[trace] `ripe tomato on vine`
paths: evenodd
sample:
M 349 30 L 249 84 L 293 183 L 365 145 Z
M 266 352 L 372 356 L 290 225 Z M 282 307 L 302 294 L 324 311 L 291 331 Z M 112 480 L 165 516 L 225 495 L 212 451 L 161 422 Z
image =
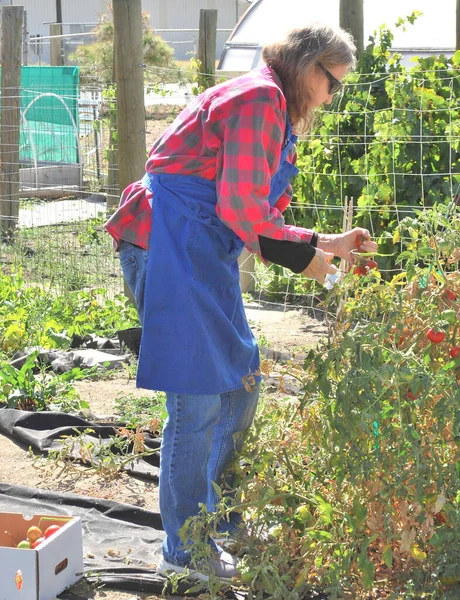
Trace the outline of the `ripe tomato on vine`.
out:
M 446 335 L 445 331 L 441 330 L 437 330 L 433 328 L 429 328 L 427 332 L 426 336 L 429 341 L 435 344 L 438 344 L 443 342 L 446 336 Z
M 451 348 L 449 352 L 450 356 L 455 359 L 460 355 L 460 346 L 455 346 Z

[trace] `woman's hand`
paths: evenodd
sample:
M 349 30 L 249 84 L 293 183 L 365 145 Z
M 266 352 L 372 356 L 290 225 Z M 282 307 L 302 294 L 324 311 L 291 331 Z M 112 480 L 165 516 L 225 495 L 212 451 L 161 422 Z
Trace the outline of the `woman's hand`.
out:
M 337 268 L 329 262 L 334 258 L 334 254 L 329 252 L 325 252 L 319 248 L 315 248 L 315 255 L 307 267 L 301 274 L 310 279 L 314 279 L 323 286 L 327 274 L 333 274 L 337 272 Z
M 325 251 L 333 253 L 333 255 L 343 259 L 352 264 L 356 261 L 350 251 L 355 250 L 363 252 L 375 253 L 378 247 L 376 242 L 371 240 L 369 230 L 362 228 L 355 228 L 349 231 L 339 234 L 318 234 L 318 240 L 317 247 Z

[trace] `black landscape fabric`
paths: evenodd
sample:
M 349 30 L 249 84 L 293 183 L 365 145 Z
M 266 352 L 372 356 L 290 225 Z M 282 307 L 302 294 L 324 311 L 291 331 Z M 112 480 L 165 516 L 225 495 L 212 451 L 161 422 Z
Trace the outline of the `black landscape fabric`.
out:
M 82 517 L 85 575 L 90 581 L 94 579 L 115 588 L 153 591 L 162 591 L 165 580 L 154 572 L 161 553 L 161 545 L 164 538 L 160 515 L 141 508 L 108 500 L 71 494 L 4 484 L 0 484 L 0 511 L 20 513 L 27 517 L 36 514 L 70 515 Z
M 60 440 L 65 436 L 77 436 L 89 428 L 94 431 L 85 435 L 85 441 L 91 440 L 98 444 L 105 445 L 109 444 L 116 434 L 116 429 L 124 424 L 120 423 L 92 423 L 80 417 L 61 412 L 33 412 L 2 408 L 0 412 L 0 432 L 28 450 L 30 446 L 35 453 L 46 454 L 52 450 L 59 450 L 61 446 Z M 147 450 L 152 450 L 156 453 L 135 460 L 125 469 L 127 473 L 150 480 L 158 482 L 159 450 L 161 440 L 145 432 L 144 441 Z M 74 450 L 74 460 L 81 460 L 77 446 Z M 92 454 L 97 462 L 97 449 Z
M 27 517 L 36 514 L 69 515 L 78 516 L 82 518 L 85 569 L 84 576 L 88 583 L 113 589 L 161 594 L 167 580 L 156 573 L 156 566 L 161 554 L 161 547 L 164 537 L 160 515 L 142 508 L 109 500 L 78 495 L 0 483 L 0 511 L 20 513 Z M 3 408 L 0 412 L 0 432 L 25 449 L 32 448 L 36 453 L 45 454 L 60 447 L 59 440 L 64 436 L 74 436 L 88 429 L 93 429 L 92 439 L 97 438 L 101 444 L 109 443 L 119 423 L 92 423 L 76 416 L 58 412 L 32 412 Z M 143 438 L 147 447 L 158 451 L 154 454 L 138 461 L 128 471 L 131 475 L 158 481 L 159 449 L 160 440 L 146 433 Z M 61 600 L 85 600 L 74 586 L 60 595 Z M 223 596 L 230 600 L 243 600 L 247 598 L 246 594 L 230 589 Z M 191 583 L 181 582 L 175 595 L 186 595 Z M 326 596 L 319 593 L 304 596 L 303 600 L 325 600 Z
M 85 577 L 88 582 L 111 589 L 161 593 L 166 582 L 165 578 L 156 573 L 156 565 L 160 557 L 164 535 L 159 514 L 134 506 L 113 501 L 71 494 L 4 484 L 0 483 L 0 511 L 20 513 L 27 517 L 37 514 L 67 515 L 78 516 L 82 519 Z M 84 600 L 71 588 L 58 596 L 63 600 Z M 245 595 L 229 591 L 225 597 L 236 600 L 243 599 Z M 184 594 L 190 587 L 190 583 L 182 582 L 179 587 L 178 594 Z

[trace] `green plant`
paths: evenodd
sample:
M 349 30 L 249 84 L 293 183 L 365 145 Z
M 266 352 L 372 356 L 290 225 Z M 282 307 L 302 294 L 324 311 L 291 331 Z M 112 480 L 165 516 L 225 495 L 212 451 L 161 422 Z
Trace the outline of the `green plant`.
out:
M 114 335 L 117 331 L 137 325 L 138 319 L 135 307 L 123 296 L 119 295 L 114 298 L 107 298 L 105 290 L 101 289 L 86 292 L 78 291 L 59 296 L 54 296 L 42 288 L 26 286 L 21 273 L 12 273 L 8 275 L 0 273 L 0 349 L 8 355 L 27 346 L 40 346 L 46 348 L 68 348 L 73 335 L 83 336 L 91 332 L 109 337 Z
M 160 425 L 166 420 L 165 394 L 161 392 L 157 392 L 150 396 L 143 396 L 139 397 L 133 394 L 120 394 L 115 399 L 115 406 L 118 417 L 130 428 L 144 427 L 155 421 Z
M 93 429 L 87 428 L 81 431 L 76 428 L 74 435 L 66 435 L 59 440 L 60 448 L 49 452 L 45 461 L 42 459 L 34 462 L 37 468 L 52 467 L 52 472 L 59 477 L 64 474 L 79 472 L 78 465 L 83 464 L 86 471 L 90 470 L 107 479 L 117 478 L 123 471 L 137 460 L 158 452 L 158 450 L 146 449 L 143 436 L 143 430 L 138 426 L 134 431 L 123 427 L 118 428 L 114 427 L 114 435 L 105 441 L 97 437 Z
M 88 403 L 79 399 L 77 394 L 70 381 L 81 379 L 86 376 L 80 369 L 76 368 L 62 375 L 49 374 L 43 368 L 37 372 L 37 366 L 38 352 L 33 352 L 27 358 L 23 366 L 19 370 L 5 362 L 0 363 L 0 401 L 6 403 L 8 408 L 37 411 L 44 410 L 56 410 L 66 412 L 74 412 L 89 407 Z
M 460 357 L 452 357 L 449 350 L 458 343 L 460 316 L 460 275 L 457 269 L 460 243 L 460 219 L 458 214 L 450 214 L 448 235 L 453 247 L 439 249 L 438 238 L 445 239 L 445 207 L 436 207 L 400 224 L 394 235 L 403 246 L 399 259 L 404 270 L 387 282 L 373 269 L 361 277 L 349 273 L 334 293 L 344 298 L 334 336 L 309 352 L 302 367 L 289 366 L 290 372 L 302 382 L 302 393 L 295 399 L 265 398 L 235 469 L 234 502 L 222 504 L 222 509 L 243 511 L 251 536 L 246 546 L 242 571 L 242 583 L 249 584 L 252 598 L 301 598 L 318 588 L 333 599 L 428 597 L 434 600 L 457 597 L 460 583 Z M 425 337 L 428 330 L 435 327 L 445 332 L 444 339 L 435 345 Z
M 215 72 L 211 73 L 206 71 L 201 61 L 197 57 L 192 57 L 189 62 L 191 71 L 193 74 L 191 78 L 193 82 L 192 90 L 193 95 L 198 95 L 206 90 L 206 89 L 224 81 L 224 78 L 216 76 Z
M 92 44 L 86 44 L 78 47 L 71 59 L 81 66 L 83 69 L 88 68 L 88 76 L 93 80 L 95 73 L 105 84 L 110 85 L 113 81 L 113 50 L 114 28 L 112 16 L 106 14 L 100 16 L 99 23 L 94 30 L 96 42 Z M 152 83 L 164 81 L 168 81 L 171 77 L 171 68 L 176 75 L 178 70 L 174 68 L 173 51 L 169 45 L 160 37 L 156 35 L 149 23 L 149 15 L 143 12 L 142 22 L 143 63 L 149 67 L 161 67 L 149 73 Z
M 381 27 L 362 54 L 356 72 L 348 74 L 343 94 L 337 95 L 331 107 L 320 110 L 317 127 L 311 135 L 297 144 L 299 174 L 293 182 L 293 201 L 286 215 L 287 222 L 327 233 L 341 231 L 344 213 L 340 208 L 347 198 L 354 198 L 353 225 L 367 227 L 377 239 L 386 231 L 393 230 L 401 219 L 414 214 L 414 210 L 439 204 L 448 204 L 455 188 L 459 183 L 460 152 L 459 137 L 460 120 L 456 99 L 460 91 L 459 65 L 460 51 L 450 58 L 443 55 L 417 59 L 413 67 L 407 68 L 401 64 L 401 55 L 390 53 L 393 35 L 387 27 Z M 287 291 L 295 297 L 297 280 L 289 282 L 281 267 L 270 269 L 271 278 L 265 288 L 272 298 Z M 381 253 L 386 255 L 379 262 L 383 276 L 395 266 L 391 241 L 382 238 Z M 323 293 L 300 281 L 301 294 L 311 293 L 324 297 Z M 418 13 L 398 21 L 398 27 L 414 22 Z
M 86 229 L 79 233 L 78 234 L 78 238 L 79 242 L 83 245 L 89 245 L 93 244 L 97 245 L 101 245 L 106 235 L 107 235 L 102 227 L 106 220 L 104 214 L 100 212 L 97 217 L 90 218 L 86 223 L 87 225 Z

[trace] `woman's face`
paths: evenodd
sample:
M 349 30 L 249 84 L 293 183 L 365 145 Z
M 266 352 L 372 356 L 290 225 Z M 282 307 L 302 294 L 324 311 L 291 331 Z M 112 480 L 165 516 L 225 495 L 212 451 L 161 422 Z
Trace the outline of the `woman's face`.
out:
M 311 97 L 311 108 L 316 108 L 324 104 L 331 104 L 334 92 L 334 88 L 337 87 L 336 82 L 340 82 L 348 70 L 348 65 L 335 65 L 328 67 L 316 64 L 309 75 L 309 85 Z

